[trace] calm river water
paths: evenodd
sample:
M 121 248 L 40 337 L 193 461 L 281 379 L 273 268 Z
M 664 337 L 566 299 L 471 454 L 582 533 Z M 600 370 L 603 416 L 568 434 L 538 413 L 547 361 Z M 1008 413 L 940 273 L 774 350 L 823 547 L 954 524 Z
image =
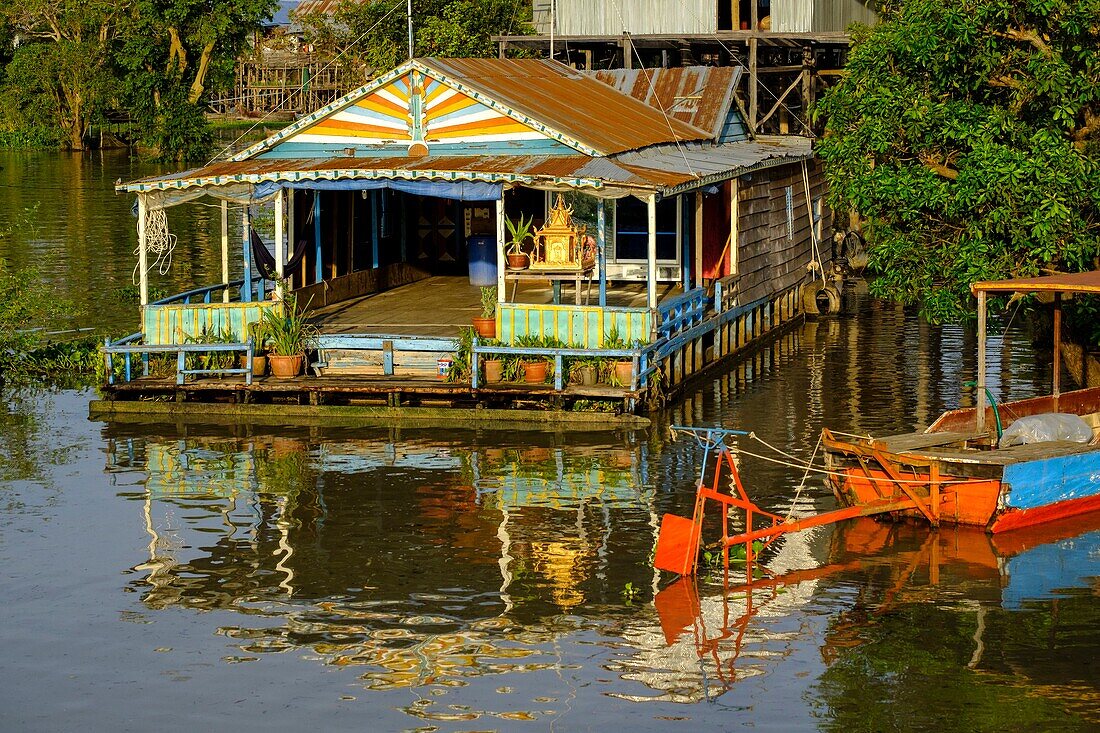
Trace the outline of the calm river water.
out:
M 374 429 L 88 422 L 90 392 L 5 389 L 0 411 L 0 730 L 71 730 L 515 730 L 1100 730 L 1100 583 L 1100 525 L 1083 522 L 1006 541 L 975 533 L 860 522 L 788 537 L 764 557 L 769 574 L 751 591 L 726 588 L 719 574 L 672 586 L 650 567 L 657 523 L 666 510 L 689 515 L 699 449 L 667 438 L 667 423 L 743 427 L 804 461 L 812 454 L 821 426 L 878 435 L 911 430 L 960 403 L 974 368 L 972 335 L 960 327 L 929 327 L 901 308 L 856 296 L 842 318 L 807 324 L 693 392 L 649 431 L 591 434 L 410 428 Z M 153 172 L 122 161 L 11 154 L 0 156 L 0 215 L 35 226 L 0 241 L 0 254 L 19 264 L 37 260 L 59 290 L 83 307 L 80 322 L 122 329 L 136 319 L 132 305 L 114 304 L 101 283 L 126 285 L 133 262 L 129 202 L 111 193 L 113 180 Z M 814 477 L 798 492 L 802 471 L 766 460 L 783 458 L 757 441 L 740 443 L 742 473 L 751 494 L 771 509 L 825 510 L 834 502 Z M 1024 330 L 1011 326 L 991 354 L 995 393 L 1006 399 L 1044 391 L 1050 376 Z M 172 222 L 181 242 L 168 284 L 216 280 L 218 256 L 211 232 L 217 211 L 198 208 Z

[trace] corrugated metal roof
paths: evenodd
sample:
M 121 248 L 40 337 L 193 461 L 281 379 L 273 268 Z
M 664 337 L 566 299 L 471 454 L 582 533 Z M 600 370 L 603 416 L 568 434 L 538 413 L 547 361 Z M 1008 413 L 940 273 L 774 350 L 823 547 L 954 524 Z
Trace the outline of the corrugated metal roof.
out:
M 760 136 L 754 140 L 720 145 L 669 145 L 621 154 L 614 159 L 640 175 L 648 175 L 648 171 L 660 172 L 670 177 L 682 177 L 684 182 L 665 184 L 664 192 L 671 195 L 697 186 L 728 179 L 746 171 L 812 158 L 812 141 L 808 138 L 793 136 Z
M 451 156 L 303 159 L 255 159 L 233 162 L 221 162 L 181 173 L 147 178 L 117 187 L 123 191 L 178 190 L 203 186 L 217 187 L 270 181 L 281 182 L 344 179 L 481 180 L 528 185 L 552 183 L 558 185 L 656 190 L 668 195 L 736 176 L 743 172 L 812 157 L 811 140 L 786 135 L 724 145 L 664 145 L 607 158 L 580 156 Z
M 606 84 L 686 123 L 710 132 L 712 138 L 718 138 L 722 131 L 727 115 L 734 100 L 734 91 L 742 73 L 742 66 L 716 67 L 695 66 L 691 67 L 651 69 L 617 69 L 596 71 L 592 75 Z
M 363 158 L 341 157 L 325 159 L 256 159 L 233 162 L 221 162 L 182 173 L 148 178 L 119 186 L 119 190 L 132 191 L 183 189 L 201 186 L 218 186 L 269 181 L 293 181 L 388 178 L 432 180 L 471 179 L 530 184 L 550 181 L 581 186 L 621 186 L 651 190 L 690 181 L 690 174 L 641 169 L 617 163 L 614 159 L 577 156 L 446 156 Z
M 627 94 L 618 93 L 599 80 L 556 61 L 529 59 L 448 59 L 429 58 L 419 60 L 424 66 L 441 74 L 448 80 L 467 86 L 517 111 L 527 115 L 604 154 L 613 154 L 676 141 L 700 141 L 714 138 L 714 133 L 672 117 L 667 117 L 659 110 Z

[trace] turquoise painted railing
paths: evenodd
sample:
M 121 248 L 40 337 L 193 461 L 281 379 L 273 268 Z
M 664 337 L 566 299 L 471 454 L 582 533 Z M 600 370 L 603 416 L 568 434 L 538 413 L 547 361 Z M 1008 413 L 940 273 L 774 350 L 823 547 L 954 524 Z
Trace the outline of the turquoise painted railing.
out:
M 635 391 L 646 386 L 647 378 L 654 370 L 648 365 L 648 356 L 652 349 L 647 346 L 629 349 L 594 349 L 573 347 L 551 348 L 515 346 L 483 345 L 475 338 L 472 348 L 471 385 L 472 389 L 479 389 L 481 359 L 484 355 L 548 357 L 553 359 L 554 387 L 558 392 L 565 388 L 564 359 L 571 357 L 600 358 L 618 358 L 624 361 L 631 360 L 633 364 L 631 383 L 628 389 Z
M 553 337 L 562 342 L 572 344 L 579 348 L 594 349 L 604 346 L 607 336 L 614 332 L 626 343 L 648 343 L 652 340 L 653 318 L 652 312 L 644 308 L 554 305 L 542 304 L 504 303 L 498 305 L 498 334 L 502 342 L 512 344 L 522 336 L 538 336 Z
M 242 342 L 248 338 L 248 326 L 261 320 L 264 312 L 283 307 L 279 301 L 259 301 L 255 302 L 207 303 L 187 303 L 145 306 L 142 310 L 143 340 L 146 345 L 169 345 L 189 343 L 204 333 L 211 335 L 229 334 L 235 339 Z

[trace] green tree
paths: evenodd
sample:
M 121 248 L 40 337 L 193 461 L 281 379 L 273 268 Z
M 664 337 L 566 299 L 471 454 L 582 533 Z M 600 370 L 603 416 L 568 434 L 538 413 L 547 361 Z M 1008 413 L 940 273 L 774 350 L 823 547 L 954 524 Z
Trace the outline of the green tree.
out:
M 84 150 L 90 126 L 102 112 L 112 95 L 114 78 L 109 65 L 109 42 L 121 4 L 110 0 L 84 0 L 78 3 L 65 0 L 21 0 L 5 4 L 0 10 L 0 23 L 17 33 L 23 41 L 16 47 L 5 76 L 6 115 L 10 121 L 23 122 L 31 127 L 48 124 L 64 131 L 68 146 L 74 150 Z
M 367 0 L 361 3 L 344 1 L 333 13 L 314 12 L 300 17 L 308 41 L 322 53 L 332 57 L 340 56 L 340 62 L 351 72 L 365 76 L 390 70 L 406 60 L 408 49 L 405 4 L 391 0 Z M 414 52 L 417 57 L 487 57 L 496 55 L 496 47 L 492 40 L 492 35 L 518 35 L 530 33 L 530 4 L 522 0 L 414 0 L 412 4 L 414 23 Z
M 867 219 L 873 293 L 919 305 L 932 320 L 957 319 L 969 306 L 968 284 L 978 279 L 1035 275 L 1046 269 L 1077 270 L 1095 267 L 1100 241 L 1100 0 L 889 0 L 881 6 L 878 26 L 853 28 L 853 44 L 844 78 L 824 95 L 816 113 L 826 118 L 826 133 L 818 146 L 835 207 L 854 210 Z
M 206 94 L 212 84 L 226 85 L 231 80 L 235 61 L 264 20 L 270 18 L 276 7 L 276 0 L 131 0 L 128 11 L 120 24 L 117 60 L 125 75 L 125 100 L 141 126 L 142 141 L 164 159 L 194 159 L 206 154 L 212 137 L 203 113 Z

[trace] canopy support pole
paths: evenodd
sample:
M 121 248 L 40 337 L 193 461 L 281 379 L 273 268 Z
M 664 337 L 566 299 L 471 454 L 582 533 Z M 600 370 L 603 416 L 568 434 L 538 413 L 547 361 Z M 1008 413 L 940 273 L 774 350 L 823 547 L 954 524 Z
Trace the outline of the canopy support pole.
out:
M 284 215 L 287 190 L 282 187 L 276 195 L 274 203 L 275 217 L 275 265 L 276 275 L 275 288 L 276 298 L 281 300 L 284 294 L 283 289 L 284 265 L 286 258 L 286 233 L 284 225 Z
M 986 304 L 987 292 L 978 290 L 977 294 L 978 308 L 977 339 L 977 364 L 976 387 L 977 391 L 976 408 L 976 433 L 984 435 L 985 429 L 986 395 L 986 342 L 987 338 L 986 327 Z
M 241 290 L 241 298 L 242 302 L 251 302 L 254 300 L 252 286 L 252 274 L 250 244 L 250 213 L 248 204 L 246 203 L 243 208 L 242 221 L 242 245 L 244 272 L 243 277 L 243 282 Z
M 504 191 L 502 186 L 500 198 L 495 201 L 495 219 L 497 275 L 497 299 L 498 305 L 505 302 L 506 292 L 505 268 L 506 264 L 505 249 L 505 216 Z M 498 335 L 500 330 L 498 327 Z
M 228 286 L 229 282 L 229 226 L 228 201 L 223 199 L 220 206 L 221 214 L 221 261 L 222 283 L 226 286 L 223 290 L 222 298 L 224 303 L 228 303 L 230 299 L 230 295 Z
M 599 307 L 606 307 L 607 295 L 606 250 L 607 241 L 606 232 L 606 200 L 600 197 L 597 201 L 597 249 L 599 288 Z
M 314 249 L 315 263 L 315 284 L 323 281 L 322 253 L 321 234 L 321 198 L 319 190 L 315 190 L 314 193 L 313 211 L 314 215 L 314 231 L 315 245 Z
M 647 216 L 648 222 L 647 226 L 648 238 L 647 267 L 647 301 L 649 309 L 657 309 L 657 271 L 656 267 L 657 247 L 656 216 L 656 193 L 651 193 L 647 198 Z
M 691 289 L 691 258 L 692 250 L 691 227 L 691 212 L 687 204 L 687 194 L 681 194 L 677 199 L 677 206 L 679 215 L 678 219 L 681 229 L 680 233 L 681 245 L 681 263 L 682 289 L 685 293 Z
M 138 222 L 137 226 L 138 240 L 139 297 L 141 306 L 148 305 L 148 250 L 146 229 L 147 211 L 147 203 L 144 195 L 138 195 Z
M 1062 293 L 1055 293 L 1054 298 L 1053 325 L 1053 379 L 1052 392 L 1055 410 L 1057 411 L 1060 394 L 1061 347 Z M 1087 375 L 1087 357 L 1083 362 L 1085 366 L 1084 371 Z

